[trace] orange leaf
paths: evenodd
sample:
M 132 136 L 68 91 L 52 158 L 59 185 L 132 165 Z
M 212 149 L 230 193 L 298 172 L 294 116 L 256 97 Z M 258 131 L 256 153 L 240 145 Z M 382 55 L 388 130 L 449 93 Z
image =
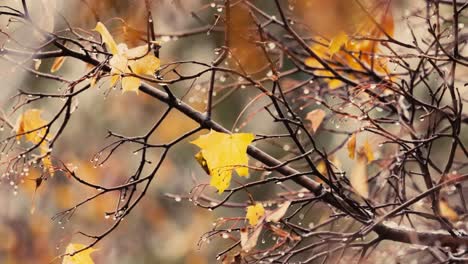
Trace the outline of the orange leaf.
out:
M 61 68 L 64 63 L 66 57 L 62 56 L 61 57 L 57 57 L 54 61 L 50 70 L 51 73 L 53 73 L 57 71 Z
M 450 207 L 448 203 L 444 200 L 440 200 L 439 203 L 439 205 L 440 215 L 446 218 L 451 221 L 458 221 L 459 217 L 458 213 L 453 209 Z
M 355 157 L 356 145 L 356 135 L 355 133 L 351 135 L 351 136 L 348 140 L 347 144 L 348 152 L 348 156 L 352 159 L 356 158 Z

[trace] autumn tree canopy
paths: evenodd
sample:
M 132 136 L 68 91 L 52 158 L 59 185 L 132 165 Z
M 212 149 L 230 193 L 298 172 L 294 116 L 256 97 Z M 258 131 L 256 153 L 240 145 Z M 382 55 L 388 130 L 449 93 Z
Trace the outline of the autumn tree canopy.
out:
M 0 223 L 0 263 L 59 263 L 68 264 L 119 263 L 468 263 L 467 189 L 468 171 L 467 101 L 468 31 L 463 27 L 468 20 L 468 3 L 462 0 L 270 0 L 148 0 L 106 1 L 6 0 L 0 6 L 0 51 L 3 86 L 0 117 L 1 134 Z

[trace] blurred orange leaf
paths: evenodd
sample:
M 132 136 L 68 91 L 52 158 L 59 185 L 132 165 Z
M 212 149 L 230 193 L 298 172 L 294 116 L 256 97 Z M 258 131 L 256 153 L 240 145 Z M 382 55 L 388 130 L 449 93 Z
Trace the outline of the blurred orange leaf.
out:
M 62 264 L 94 264 L 94 262 L 91 257 L 90 254 L 97 250 L 96 249 L 90 248 L 85 250 L 73 255 L 74 256 L 68 255 L 66 255 L 63 260 Z M 74 244 L 70 243 L 67 247 L 66 250 L 66 254 L 72 254 L 80 250 L 85 248 L 87 246 L 80 244 Z
M 450 206 L 446 201 L 441 199 L 439 202 L 439 205 L 440 215 L 446 218 L 451 221 L 458 221 L 459 217 L 458 213 L 452 208 Z
M 351 159 L 353 159 L 355 158 L 356 144 L 356 133 L 352 134 L 350 138 L 349 138 L 347 143 L 348 155 Z
M 51 67 L 50 72 L 53 73 L 59 70 L 63 65 L 65 61 L 65 58 L 67 57 L 62 56 L 60 57 L 55 58 L 55 59 Z

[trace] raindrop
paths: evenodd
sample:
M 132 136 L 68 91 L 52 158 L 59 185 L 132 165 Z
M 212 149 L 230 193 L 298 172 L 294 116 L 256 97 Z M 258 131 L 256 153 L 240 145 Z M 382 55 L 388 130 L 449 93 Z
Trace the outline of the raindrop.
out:
M 268 44 L 268 48 L 271 50 L 275 49 L 276 48 L 276 44 L 273 42 L 269 42 Z

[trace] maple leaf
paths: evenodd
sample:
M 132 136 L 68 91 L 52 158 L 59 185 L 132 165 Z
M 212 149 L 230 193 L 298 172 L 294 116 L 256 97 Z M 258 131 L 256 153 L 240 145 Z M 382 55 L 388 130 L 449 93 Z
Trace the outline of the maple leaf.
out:
M 247 218 L 248 220 L 250 225 L 255 226 L 264 215 L 265 214 L 265 210 L 262 204 L 261 203 L 257 203 L 255 204 L 247 207 L 246 219 Z
M 123 92 L 132 91 L 138 93 L 138 89 L 141 84 L 141 79 L 134 76 L 128 76 L 129 74 L 144 75 L 153 75 L 160 66 L 160 60 L 150 52 L 148 45 L 144 45 L 129 49 L 126 44 L 122 43 L 117 45 L 112 36 L 104 25 L 99 21 L 94 29 L 101 34 L 102 40 L 113 56 L 109 62 L 111 69 L 111 86 L 114 86 L 120 78 L 122 79 L 122 87 Z M 121 75 L 125 75 L 122 78 Z
M 252 142 L 255 137 L 252 133 L 236 133 L 232 134 L 222 133 L 211 130 L 209 133 L 201 136 L 197 139 L 191 142 L 193 144 L 201 148 L 201 151 L 196 155 L 196 159 L 199 161 L 205 162 L 211 177 L 210 185 L 218 189 L 219 193 L 222 193 L 230 184 L 233 168 L 239 176 L 248 176 L 248 164 L 247 147 Z M 204 167 L 204 163 L 200 164 Z
M 44 137 L 47 130 L 44 126 L 48 123 L 41 117 L 42 110 L 36 109 L 31 109 L 26 111 L 18 118 L 16 128 L 16 133 L 18 141 L 23 135 L 26 140 L 31 142 L 35 144 L 39 143 Z
M 94 262 L 91 257 L 90 254 L 97 250 L 96 249 L 90 248 L 73 255 L 74 256 L 66 255 L 64 258 L 62 264 L 94 264 Z M 74 244 L 70 243 L 67 247 L 66 250 L 66 254 L 72 254 L 86 247 L 85 245 L 81 244 Z

